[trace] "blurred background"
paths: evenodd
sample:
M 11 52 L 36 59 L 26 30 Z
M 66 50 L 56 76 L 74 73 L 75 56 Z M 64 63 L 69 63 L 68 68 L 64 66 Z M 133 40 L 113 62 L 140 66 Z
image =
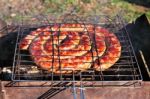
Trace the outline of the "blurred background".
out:
M 136 18 L 144 13 L 146 13 L 146 15 L 150 20 L 150 0 L 0 0 L 0 9 L 1 15 L 0 13 L 0 18 L 4 19 L 9 24 L 11 24 L 13 18 L 18 20 L 21 19 L 21 15 L 26 16 L 38 15 L 43 14 L 54 13 L 57 15 L 69 13 L 74 12 L 81 15 L 102 14 L 106 13 L 112 16 L 113 16 L 121 10 L 125 12 L 124 16 L 123 16 L 126 21 L 127 19 L 127 22 L 130 22 L 136 19 Z

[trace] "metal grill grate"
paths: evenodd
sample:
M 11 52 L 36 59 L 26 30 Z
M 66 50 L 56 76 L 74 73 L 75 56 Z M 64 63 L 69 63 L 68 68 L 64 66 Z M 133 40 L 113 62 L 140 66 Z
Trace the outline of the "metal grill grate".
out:
M 109 17 L 105 15 L 91 16 L 85 17 L 81 17 L 74 15 L 68 15 L 62 18 L 61 17 L 57 18 L 53 18 L 53 17 L 49 18 L 48 16 L 43 16 L 30 18 L 32 21 L 32 23 L 25 23 L 30 21 L 24 18 L 23 17 L 20 25 L 20 22 L 17 29 L 18 33 L 17 38 L 16 49 L 14 57 L 13 71 L 12 78 L 13 81 L 37 81 L 60 82 L 68 82 L 70 83 L 75 82 L 75 85 L 78 86 L 80 85 L 80 82 L 82 82 L 84 87 L 91 87 L 96 86 L 94 87 L 103 86 L 122 86 L 133 85 L 137 82 L 140 82 L 142 79 L 140 71 L 134 52 L 128 33 L 125 28 L 123 29 L 125 23 L 123 21 L 120 16 L 116 16 L 112 18 Z M 69 23 L 74 23 L 89 24 L 89 23 L 97 26 L 97 25 L 105 28 L 114 33 L 118 38 L 121 44 L 122 48 L 120 59 L 110 68 L 104 71 L 96 71 L 92 68 L 88 69 L 90 70 L 75 72 L 77 71 L 69 70 L 72 72 L 69 74 L 62 74 L 64 73 L 57 74 L 40 69 L 34 62 L 31 58 L 31 56 L 28 51 L 24 51 L 19 48 L 19 44 L 21 39 L 25 37 L 27 34 L 36 29 L 40 27 L 43 27 L 48 25 L 53 26 L 51 25 L 57 24 L 55 23 L 62 25 L 60 24 Z

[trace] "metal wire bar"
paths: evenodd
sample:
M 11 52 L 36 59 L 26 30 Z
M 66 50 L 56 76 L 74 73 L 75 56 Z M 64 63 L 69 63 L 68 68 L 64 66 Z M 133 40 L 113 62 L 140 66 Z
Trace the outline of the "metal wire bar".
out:
M 77 93 L 75 84 L 75 80 L 74 71 L 73 72 L 73 79 L 72 86 L 73 84 L 72 88 L 73 86 L 73 95 L 74 99 L 77 99 Z
M 84 92 L 84 90 L 82 82 L 81 82 L 80 86 L 81 84 L 80 91 L 80 99 L 85 99 Z
M 12 72 L 15 72 L 13 73 L 12 74 L 12 79 L 13 81 L 15 74 L 14 76 L 15 73 L 16 63 L 16 59 L 17 47 L 18 47 L 17 43 L 16 43 L 14 56 L 14 60 L 13 65 Z M 21 28 L 19 26 L 18 31 L 16 42 L 17 42 L 18 42 L 19 38 L 19 33 Z

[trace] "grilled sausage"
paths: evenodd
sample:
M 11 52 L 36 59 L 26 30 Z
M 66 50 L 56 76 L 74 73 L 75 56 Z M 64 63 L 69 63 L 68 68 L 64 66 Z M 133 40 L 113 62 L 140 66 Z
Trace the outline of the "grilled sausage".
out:
M 92 67 L 96 70 L 98 71 L 102 71 L 109 68 L 110 67 L 118 60 L 121 54 L 121 46 L 119 41 L 116 36 L 112 33 L 103 28 L 98 26 L 94 27 L 93 25 L 73 24 L 62 24 L 61 26 L 57 25 L 53 26 L 48 26 L 44 28 L 38 28 L 37 30 L 33 31 L 23 39 L 20 43 L 20 48 L 23 50 L 27 50 L 29 47 L 29 51 L 35 63 L 40 67 L 46 70 L 52 71 L 56 73 L 60 73 L 60 70 L 82 70 L 80 71 L 86 70 Z M 106 42 L 108 43 L 106 47 Z

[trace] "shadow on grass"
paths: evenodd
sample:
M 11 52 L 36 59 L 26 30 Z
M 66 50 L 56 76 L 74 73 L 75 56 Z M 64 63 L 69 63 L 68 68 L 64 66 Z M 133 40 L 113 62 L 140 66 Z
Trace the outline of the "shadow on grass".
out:
M 150 0 L 125 0 L 123 1 L 127 1 L 127 2 L 139 5 L 150 8 Z

